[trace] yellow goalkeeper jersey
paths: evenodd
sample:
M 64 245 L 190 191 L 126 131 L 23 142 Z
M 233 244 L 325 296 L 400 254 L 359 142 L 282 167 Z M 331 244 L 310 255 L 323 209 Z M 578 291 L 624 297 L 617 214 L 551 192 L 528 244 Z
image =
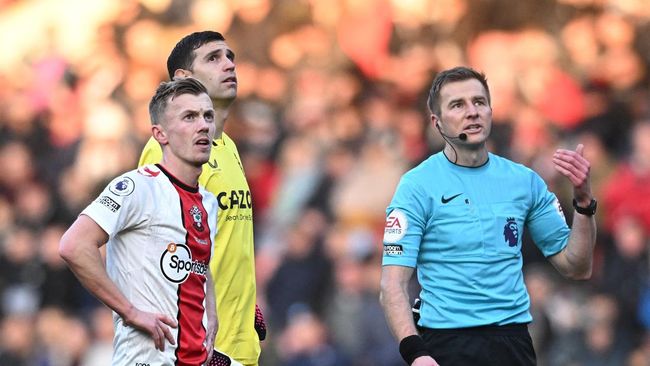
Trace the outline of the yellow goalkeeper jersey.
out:
M 209 162 L 204 165 L 198 182 L 216 196 L 219 205 L 217 234 L 214 240 L 214 251 L 210 264 L 211 274 L 214 282 L 219 326 L 215 344 L 216 348 L 244 365 L 257 365 L 260 352 L 259 337 L 254 327 L 255 319 L 256 290 L 251 195 L 236 145 L 224 132 L 221 137 L 213 141 Z M 151 137 L 144 148 L 138 166 L 160 162 L 162 158 L 162 151 L 159 143 Z

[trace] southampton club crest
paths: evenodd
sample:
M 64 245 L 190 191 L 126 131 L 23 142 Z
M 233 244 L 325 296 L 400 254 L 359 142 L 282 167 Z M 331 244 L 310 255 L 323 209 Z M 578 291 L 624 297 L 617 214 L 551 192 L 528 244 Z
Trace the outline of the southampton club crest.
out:
M 504 237 L 504 242 L 508 244 L 511 247 L 517 246 L 518 241 L 519 237 L 519 231 L 517 223 L 513 217 L 509 217 L 504 227 L 503 233 Z
M 195 205 L 193 205 L 193 206 L 189 211 L 190 215 L 191 215 L 194 222 L 193 225 L 197 231 L 201 232 L 205 229 L 204 228 L 202 224 L 202 213 L 200 209 Z

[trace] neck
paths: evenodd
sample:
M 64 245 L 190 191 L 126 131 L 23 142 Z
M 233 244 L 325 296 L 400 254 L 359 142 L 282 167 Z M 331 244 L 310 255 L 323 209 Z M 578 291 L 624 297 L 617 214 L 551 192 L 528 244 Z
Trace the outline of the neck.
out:
M 222 99 L 212 99 L 214 110 L 215 108 L 215 137 L 220 138 L 223 132 L 226 120 L 229 114 L 230 107 L 234 99 L 230 99 L 226 100 Z
M 477 167 L 485 164 L 488 158 L 488 152 L 484 143 L 474 148 L 470 146 L 465 146 L 451 145 L 450 143 L 446 143 L 443 151 L 449 161 L 453 162 L 458 165 L 469 167 Z
M 177 179 L 188 186 L 195 187 L 198 185 L 198 179 L 202 171 L 202 166 L 195 166 L 185 161 L 182 161 L 177 158 L 172 158 L 163 153 L 163 157 L 160 163 L 165 169 Z

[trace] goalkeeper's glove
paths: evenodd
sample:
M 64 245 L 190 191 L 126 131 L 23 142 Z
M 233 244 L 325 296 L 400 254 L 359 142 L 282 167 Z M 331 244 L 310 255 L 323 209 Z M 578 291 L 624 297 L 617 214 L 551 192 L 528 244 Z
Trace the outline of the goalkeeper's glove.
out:
M 255 321 L 254 326 L 260 340 L 261 341 L 265 340 L 267 331 L 266 323 L 265 322 L 264 317 L 261 310 L 257 304 L 256 303 L 255 310 Z

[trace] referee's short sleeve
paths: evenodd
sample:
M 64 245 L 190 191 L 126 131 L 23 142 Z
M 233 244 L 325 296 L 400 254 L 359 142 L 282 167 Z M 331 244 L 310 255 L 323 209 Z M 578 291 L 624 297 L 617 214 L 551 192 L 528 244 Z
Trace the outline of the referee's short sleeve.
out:
M 567 245 L 570 231 L 565 219 L 561 206 L 555 194 L 549 191 L 545 183 L 537 174 L 533 174 L 531 187 L 533 203 L 532 207 L 527 219 L 527 226 L 536 245 L 546 257 L 556 254 L 560 251 Z
M 411 267 L 416 267 L 421 240 L 423 236 L 427 220 L 426 218 L 428 210 L 423 203 L 422 197 L 424 197 L 420 187 L 410 179 L 403 177 L 400 181 L 392 200 L 386 211 L 386 220 L 384 229 L 383 244 L 383 265 L 397 265 Z

